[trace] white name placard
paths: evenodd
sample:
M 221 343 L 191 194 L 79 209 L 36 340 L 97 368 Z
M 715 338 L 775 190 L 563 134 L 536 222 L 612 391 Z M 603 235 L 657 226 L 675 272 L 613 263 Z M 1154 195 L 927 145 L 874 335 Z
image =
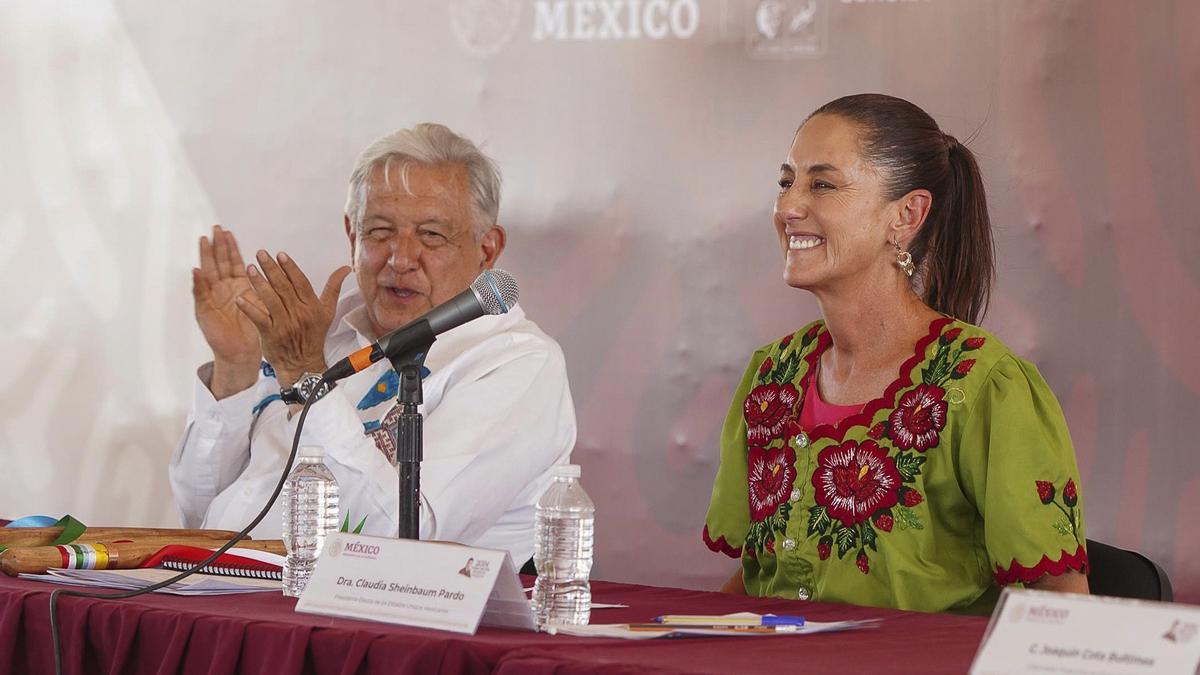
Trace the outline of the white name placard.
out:
M 1148 673 L 1175 673 L 1193 675 L 1200 664 L 1200 607 L 1169 603 L 1147 602 L 1106 597 L 1042 592 L 1025 589 L 1006 589 L 998 603 L 971 671 L 979 675 L 998 673 L 1069 673 L 1073 675 Z
M 463 633 L 474 634 L 480 624 L 536 631 L 533 614 L 508 552 L 443 543 L 384 538 L 338 533 L 329 536 L 309 582 L 297 603 L 296 611 L 340 616 Z

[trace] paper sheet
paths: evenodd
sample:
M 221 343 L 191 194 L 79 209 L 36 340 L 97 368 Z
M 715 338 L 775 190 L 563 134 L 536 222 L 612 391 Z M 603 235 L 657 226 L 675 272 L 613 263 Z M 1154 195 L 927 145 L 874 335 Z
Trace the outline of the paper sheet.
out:
M 20 574 L 21 578 L 57 583 L 122 590 L 135 590 L 157 583 L 177 575 L 178 571 L 156 568 L 113 570 L 54 569 L 45 574 Z M 180 595 L 218 595 L 253 592 L 281 591 L 281 581 L 199 574 L 195 574 L 156 592 Z

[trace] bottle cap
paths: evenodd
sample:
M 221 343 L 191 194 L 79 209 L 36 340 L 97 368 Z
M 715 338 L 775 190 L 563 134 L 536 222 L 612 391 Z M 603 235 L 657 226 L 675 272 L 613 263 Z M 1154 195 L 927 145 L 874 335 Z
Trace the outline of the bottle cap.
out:
M 565 465 L 558 465 L 556 468 L 556 476 L 577 478 L 581 476 L 581 466 L 574 464 L 567 464 Z
M 307 445 L 305 446 L 301 446 L 298 452 L 298 458 L 324 458 L 325 454 L 323 446 Z

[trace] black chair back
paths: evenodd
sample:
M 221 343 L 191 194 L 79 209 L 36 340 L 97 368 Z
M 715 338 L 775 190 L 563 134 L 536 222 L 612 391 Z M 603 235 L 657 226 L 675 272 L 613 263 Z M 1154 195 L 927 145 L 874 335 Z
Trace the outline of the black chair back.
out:
M 1091 594 L 1159 601 L 1173 601 L 1173 590 L 1167 574 L 1161 567 L 1143 555 L 1088 539 L 1087 548 L 1090 570 L 1088 575 Z
M 530 558 L 523 566 L 519 571 L 519 574 L 532 576 L 537 577 L 537 572 L 533 558 Z

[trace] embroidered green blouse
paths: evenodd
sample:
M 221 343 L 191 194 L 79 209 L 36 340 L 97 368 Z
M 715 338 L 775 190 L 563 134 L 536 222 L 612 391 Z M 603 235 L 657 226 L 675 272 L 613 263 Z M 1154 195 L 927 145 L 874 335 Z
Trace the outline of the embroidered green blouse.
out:
M 935 320 L 883 395 L 837 425 L 801 429 L 798 413 L 817 360 L 832 340 L 820 321 L 756 351 L 736 392 L 721 435 L 721 456 L 703 536 L 710 548 L 741 559 L 746 590 L 751 595 L 788 597 L 927 611 L 990 612 L 1001 586 L 1087 568 L 1083 513 L 1075 456 L 1063 415 L 1051 390 L 1033 365 L 1014 356 L 1001 342 L 978 327 L 946 318 Z

